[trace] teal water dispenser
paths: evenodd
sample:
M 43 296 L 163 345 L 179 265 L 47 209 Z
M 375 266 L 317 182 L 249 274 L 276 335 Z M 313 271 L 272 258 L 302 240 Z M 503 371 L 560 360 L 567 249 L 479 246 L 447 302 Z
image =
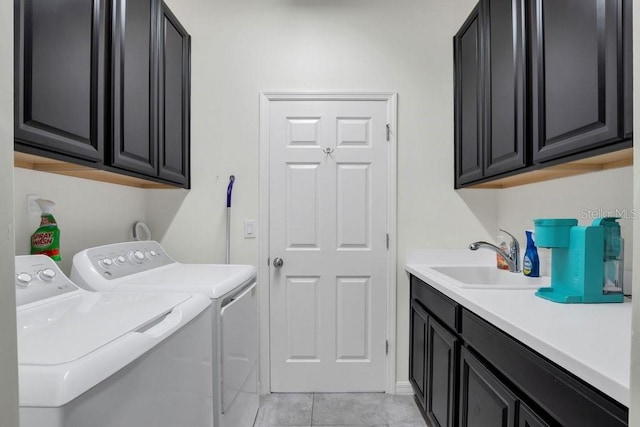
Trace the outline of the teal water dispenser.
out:
M 578 219 L 534 219 L 537 247 L 551 248 L 551 287 L 539 288 L 535 295 L 545 299 L 561 303 L 605 303 L 622 302 L 624 298 L 622 290 L 623 244 L 620 234 L 620 228 L 616 218 L 597 218 L 591 226 L 578 226 Z

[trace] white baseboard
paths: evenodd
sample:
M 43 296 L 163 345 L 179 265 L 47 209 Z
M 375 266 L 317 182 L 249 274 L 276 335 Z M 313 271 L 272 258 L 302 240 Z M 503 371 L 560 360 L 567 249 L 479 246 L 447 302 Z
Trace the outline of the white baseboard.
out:
M 399 395 L 414 395 L 413 390 L 411 385 L 409 381 L 397 381 L 396 384 L 395 393 Z

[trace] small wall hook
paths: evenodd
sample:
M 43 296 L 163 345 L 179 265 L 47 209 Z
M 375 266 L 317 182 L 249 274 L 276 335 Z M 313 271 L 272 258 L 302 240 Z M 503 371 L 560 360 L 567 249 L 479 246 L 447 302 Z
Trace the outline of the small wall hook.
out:
M 323 152 L 326 154 L 332 154 L 334 151 L 334 149 L 329 147 L 327 147 L 323 149 Z

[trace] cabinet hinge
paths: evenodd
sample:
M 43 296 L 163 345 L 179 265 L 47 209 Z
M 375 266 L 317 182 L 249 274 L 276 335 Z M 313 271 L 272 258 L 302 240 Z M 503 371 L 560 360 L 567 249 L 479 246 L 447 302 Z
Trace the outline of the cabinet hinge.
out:
M 386 249 L 389 249 L 390 242 L 390 238 L 388 232 L 386 235 Z
M 270 266 L 270 257 L 268 257 L 267 260 L 267 266 Z
M 385 354 L 388 355 L 389 351 L 389 343 L 387 339 L 385 342 Z
M 386 125 L 386 140 L 389 141 L 390 141 L 390 125 L 388 122 Z

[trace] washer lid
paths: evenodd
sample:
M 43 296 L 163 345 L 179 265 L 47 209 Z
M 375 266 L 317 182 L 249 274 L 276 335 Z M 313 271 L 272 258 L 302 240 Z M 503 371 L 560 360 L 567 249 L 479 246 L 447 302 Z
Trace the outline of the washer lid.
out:
M 123 336 L 157 320 L 191 297 L 184 294 L 91 293 L 86 292 L 55 301 L 19 309 L 17 315 L 18 337 L 18 357 L 20 365 L 35 365 L 48 366 L 64 364 L 77 360 Z
M 217 299 L 235 290 L 256 277 L 256 268 L 250 265 L 208 264 L 192 264 L 174 263 L 169 265 L 113 280 L 116 284 L 115 290 L 139 291 L 174 292 L 203 293 L 212 299 Z

